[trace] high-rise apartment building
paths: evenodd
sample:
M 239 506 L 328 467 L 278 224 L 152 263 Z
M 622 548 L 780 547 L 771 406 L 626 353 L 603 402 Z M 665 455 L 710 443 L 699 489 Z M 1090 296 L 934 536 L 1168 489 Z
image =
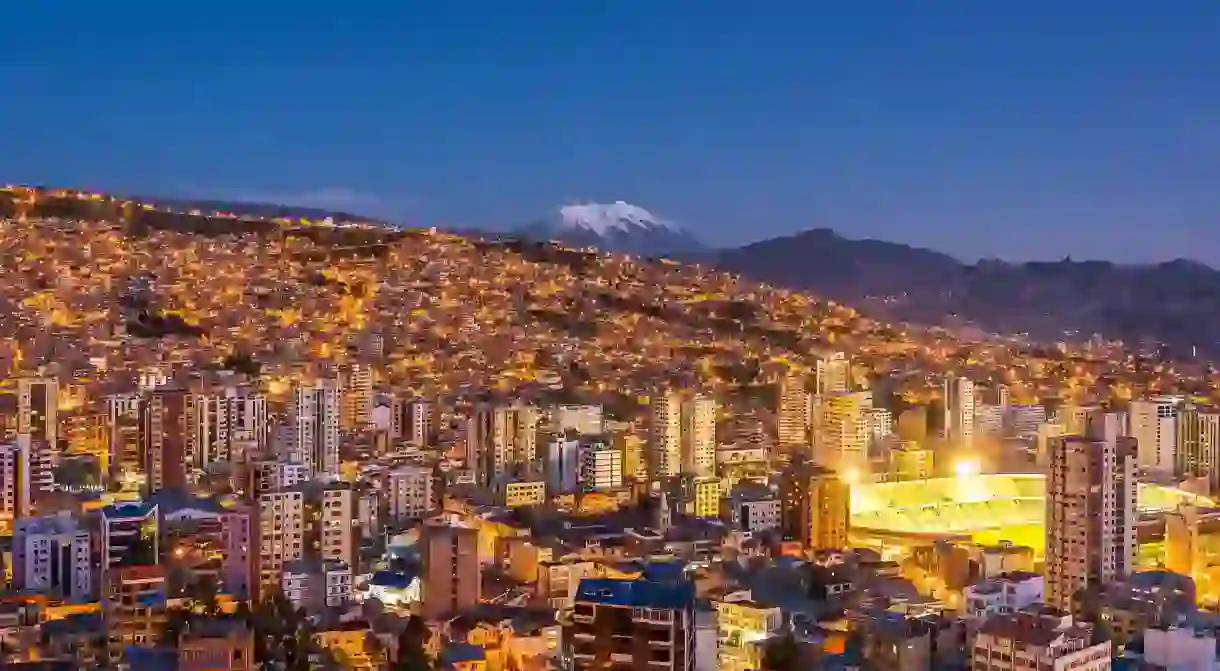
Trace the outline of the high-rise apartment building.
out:
M 1039 426 L 1047 421 L 1048 417 L 1045 406 L 1041 404 L 1010 404 L 1005 415 L 1005 435 L 1016 438 L 1027 439 L 1035 437 Z
M 338 475 L 340 464 L 339 437 L 340 433 L 340 388 L 338 379 L 320 379 L 308 384 L 302 384 L 295 389 L 288 413 L 288 435 L 289 449 L 294 460 L 308 465 L 313 474 Z
M 622 487 L 623 477 L 623 454 L 614 445 L 603 439 L 593 439 L 582 445 L 579 451 L 580 458 L 579 481 L 584 491 L 609 491 Z
M 809 522 L 808 545 L 815 550 L 830 549 L 843 549 L 848 547 L 848 538 L 850 511 L 850 485 L 842 480 L 836 473 L 829 471 L 820 471 L 812 474 L 809 483 Z
M 681 448 L 682 444 L 681 399 L 677 392 L 666 390 L 654 394 L 650 401 L 650 417 L 648 443 L 649 478 L 654 480 L 664 477 L 671 477 L 679 475 L 682 467 Z
M 66 438 L 60 442 L 66 446 L 68 453 L 90 455 L 97 460 L 99 473 L 106 474 L 110 472 L 110 459 L 109 430 L 107 424 L 107 415 L 103 413 L 74 414 L 66 419 L 63 433 Z
M 1155 470 L 1164 473 L 1172 473 L 1177 465 L 1178 412 L 1182 404 L 1182 398 L 1174 396 L 1161 396 L 1143 400 L 1132 401 L 1130 407 L 1128 435 L 1136 439 L 1138 447 L 1138 468 L 1143 469 Z
M 426 520 L 420 538 L 422 565 L 422 613 L 424 618 L 431 621 L 443 620 L 472 610 L 479 604 L 482 578 L 478 549 L 478 530 L 462 522 L 455 516 L 448 515 Z
M 869 440 L 873 443 L 878 443 L 887 440 L 893 433 L 893 428 L 894 420 L 891 411 L 887 409 L 871 407 L 865 411 L 865 416 Z
M 643 578 L 635 580 L 587 578 L 581 580 L 576 594 L 570 623 L 565 625 L 563 639 L 569 647 L 572 671 L 693 671 L 695 664 L 695 597 L 693 584 L 683 579 L 650 579 L 647 569 Z
M 1067 435 L 1079 435 L 1067 431 L 1065 426 L 1059 423 L 1047 422 L 1043 422 L 1038 427 L 1035 442 L 1035 463 L 1040 467 L 1045 468 L 1049 465 L 1050 455 L 1050 441 L 1054 439 Z
M 261 587 L 272 587 L 279 584 L 284 565 L 303 559 L 305 547 L 305 502 L 304 493 L 298 489 L 261 493 L 258 503 L 258 558 L 257 565 Z
M 488 486 L 494 482 L 535 466 L 537 459 L 537 446 L 539 419 L 538 409 L 532 406 L 516 405 L 504 407 L 483 407 L 476 411 L 475 415 L 468 424 L 467 439 L 467 463 L 475 468 L 477 479 L 481 485 Z
M 1049 444 L 1050 462 L 1046 502 L 1046 591 L 1048 603 L 1064 610 L 1070 609 L 1072 596 L 1078 589 L 1122 579 L 1132 570 L 1135 558 L 1136 486 L 1134 475 L 1137 448 L 1134 439 L 1119 436 L 1121 420 L 1114 414 L 1100 414 L 1091 418 L 1087 436 L 1065 436 L 1051 439 Z
M 433 473 L 431 469 L 422 466 L 406 465 L 389 472 L 386 477 L 386 498 L 388 513 L 391 519 L 398 523 L 425 518 L 437 506 L 433 484 Z
M 222 586 L 225 592 L 239 599 L 252 599 L 256 597 L 255 560 L 258 555 L 258 549 L 255 545 L 254 528 L 256 513 L 252 508 L 243 506 L 224 509 L 220 514 L 221 538 L 224 549 L 222 564 Z
M 142 476 L 144 467 L 144 458 L 141 442 L 141 407 L 145 399 L 140 394 L 119 394 L 107 396 L 105 400 L 105 407 L 107 442 L 110 453 L 108 461 L 112 469 L 117 471 L 123 478 L 130 481 Z
M 810 443 L 809 432 L 811 421 L 811 405 L 810 396 L 805 387 L 806 381 L 803 375 L 790 372 L 779 381 L 776 413 L 777 427 L 777 443 L 782 448 L 796 448 L 800 451 L 807 450 Z
M 1212 492 L 1220 491 L 1220 413 L 1213 409 L 1206 409 L 1195 406 L 1184 406 L 1179 410 L 1176 424 L 1177 436 L 1175 474 L 1181 477 L 1206 477 Z
M 391 438 L 398 439 L 405 439 L 412 447 L 421 448 L 428 447 L 432 443 L 434 406 L 429 402 L 422 399 L 408 399 L 394 398 L 391 405 Z
M 52 450 L 57 450 L 59 435 L 58 408 L 59 385 L 56 379 L 51 377 L 24 377 L 17 380 L 18 407 L 17 430 L 19 435 L 29 435 L 32 441 L 43 441 L 48 444 Z
M 943 394 L 945 415 L 943 425 L 946 440 L 956 447 L 968 450 L 973 444 L 975 435 L 975 384 L 965 377 L 948 377 L 944 383 Z
M 371 422 L 371 414 L 373 406 L 373 372 L 370 366 L 360 363 L 354 363 L 345 367 L 341 377 L 343 385 L 341 403 L 341 428 L 348 431 L 354 431 L 368 426 Z
M 355 493 L 349 483 L 335 483 L 327 486 L 321 493 L 321 507 L 318 513 L 318 523 L 320 544 L 320 557 L 325 562 L 341 562 L 349 566 L 358 566 L 359 536 Z
M 831 394 L 847 392 L 850 388 L 850 361 L 843 352 L 835 352 L 825 357 L 819 358 L 814 366 L 815 380 L 814 389 L 816 395 L 824 397 Z
M 1011 392 L 1007 385 L 1003 384 L 998 384 L 990 388 L 991 403 L 1000 407 L 1002 409 L 1006 411 L 1011 402 Z
M 42 493 L 49 491 L 53 483 L 54 456 L 51 451 L 50 444 L 43 440 L 34 440 L 29 433 L 21 433 L 15 440 L 0 444 L 0 512 L 11 521 L 33 514 L 35 503 Z
M 632 478 L 637 482 L 647 482 L 649 473 L 649 457 L 645 440 L 635 434 L 619 432 L 612 435 L 611 442 L 623 455 L 624 478 Z
M 985 438 L 1000 439 L 1004 434 L 1005 418 L 1007 411 L 1005 406 L 975 402 L 974 415 L 974 439 Z
M 844 481 L 833 471 L 806 463 L 798 463 L 789 467 L 781 476 L 780 495 L 782 504 L 781 515 L 781 527 L 785 536 L 815 550 L 847 548 L 850 511 L 850 485 Z
M 93 599 L 93 569 L 90 532 L 79 525 L 79 521 L 68 512 L 51 516 L 22 518 L 15 520 L 12 551 L 12 566 L 13 586 L 17 589 L 49 595 L 70 602 L 87 602 Z
M 294 462 L 264 459 L 249 463 L 250 477 L 247 492 L 249 501 L 256 501 L 262 493 L 292 488 L 311 479 L 311 475 L 308 465 Z
M 187 394 L 185 390 L 160 387 L 156 391 L 150 392 L 145 402 L 141 404 L 141 447 L 149 491 L 154 493 L 166 489 L 185 489 L 188 484 L 190 471 L 186 449 L 185 411 Z
M 264 449 L 268 441 L 267 411 L 265 398 L 256 393 L 230 388 L 220 394 L 192 393 L 187 395 L 185 401 L 185 453 L 195 468 L 202 469 L 215 462 L 232 462 L 244 460 L 246 451 Z
M 681 407 L 681 434 L 680 447 L 683 458 L 685 472 L 702 477 L 714 476 L 716 469 L 716 433 L 717 403 L 714 398 L 699 393 L 690 398 L 683 400 Z
M 221 407 L 221 399 L 213 395 L 204 393 L 188 393 L 184 400 L 183 432 L 184 436 L 183 450 L 185 459 L 196 469 L 203 469 L 218 459 L 217 454 L 220 450 L 219 444 L 227 427 L 223 427 L 226 414 Z
M 551 496 L 577 492 L 581 484 L 584 453 L 579 437 L 572 435 L 557 435 L 551 435 L 546 444 L 546 466 L 545 470 L 548 492 Z
M 872 397 L 870 392 L 842 392 L 829 395 L 823 399 L 822 426 L 824 436 L 818 460 L 824 466 L 839 469 L 862 468 L 868 462 L 869 429 L 867 412 L 872 406 Z

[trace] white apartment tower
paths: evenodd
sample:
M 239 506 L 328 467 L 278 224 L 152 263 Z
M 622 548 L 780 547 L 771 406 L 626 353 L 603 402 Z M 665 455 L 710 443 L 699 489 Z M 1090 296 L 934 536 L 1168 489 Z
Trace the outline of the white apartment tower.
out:
M 967 449 L 973 445 L 974 438 L 975 406 L 975 387 L 972 381 L 963 377 L 950 377 L 945 380 L 943 393 L 944 401 L 944 421 L 943 426 L 945 438 L 956 446 Z
M 613 445 L 603 440 L 595 440 L 580 452 L 580 480 L 585 491 L 609 491 L 621 487 L 623 478 L 623 454 Z
M 650 402 L 650 418 L 648 448 L 649 478 L 653 480 L 680 475 L 682 466 L 681 417 L 682 402 L 677 392 L 667 390 L 654 394 Z
M 15 521 L 13 536 L 13 584 L 16 589 L 46 594 L 50 594 L 71 602 L 84 602 L 92 599 L 93 585 L 92 572 L 91 537 L 88 530 L 78 525 L 77 521 L 69 512 L 51 516 L 22 518 Z
M 684 462 L 684 471 L 697 476 L 714 476 L 716 469 L 716 431 L 717 403 L 715 399 L 707 395 L 697 394 L 691 398 L 684 400 L 681 407 L 681 438 L 680 447 Z
M 1130 406 L 1128 435 L 1136 439 L 1138 446 L 1138 465 L 1140 469 L 1156 470 L 1165 473 L 1172 473 L 1176 467 L 1178 410 L 1182 402 L 1181 397 L 1171 396 L 1161 396 L 1132 402 Z
M 215 462 L 222 461 L 227 462 L 242 461 L 248 449 L 260 450 L 266 447 L 268 438 L 267 409 L 265 397 L 230 387 L 221 394 L 190 393 L 186 396 L 184 412 L 184 452 L 195 468 L 202 469 Z
M 1070 610 L 1072 596 L 1078 589 L 1124 579 L 1133 568 L 1136 549 L 1136 483 L 1134 475 L 1137 448 L 1134 439 L 1120 436 L 1121 420 L 1117 414 L 1098 414 L 1090 419 L 1087 436 L 1058 436 L 1049 440 L 1050 463 L 1046 501 L 1046 602 L 1064 610 Z
M 296 387 L 288 413 L 289 447 L 294 460 L 308 465 L 313 474 L 325 473 L 337 475 L 340 467 L 339 436 L 340 394 L 338 381 L 334 379 L 322 379 Z

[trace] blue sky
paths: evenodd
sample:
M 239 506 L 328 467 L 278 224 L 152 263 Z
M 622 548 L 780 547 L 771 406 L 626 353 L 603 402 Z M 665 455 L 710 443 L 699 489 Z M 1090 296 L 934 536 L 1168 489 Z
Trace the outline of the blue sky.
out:
M 1187 256 L 1220 265 L 1220 4 L 1214 0 L 1007 2 L 968 0 L 819 2 L 452 0 L 326 3 L 262 1 L 173 2 L 40 0 L 0 7 L 0 181 L 80 186 L 162 195 L 268 198 L 351 209 L 412 221 L 500 227 L 523 223 L 568 200 L 627 200 L 686 225 L 712 244 L 735 244 L 817 226 L 940 249 L 967 258 L 1103 258 L 1134 262 Z

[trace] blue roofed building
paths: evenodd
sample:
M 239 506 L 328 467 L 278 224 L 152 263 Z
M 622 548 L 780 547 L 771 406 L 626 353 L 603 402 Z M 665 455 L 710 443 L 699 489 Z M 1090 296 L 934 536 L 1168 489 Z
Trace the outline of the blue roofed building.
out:
M 690 671 L 694 668 L 695 604 L 695 586 L 685 576 L 680 565 L 667 565 L 661 568 L 649 567 L 641 578 L 629 580 L 602 578 L 585 578 L 579 583 L 572 613 L 564 624 L 564 637 L 571 666 L 576 671 L 587 669 L 619 670 L 648 669 L 659 671 Z

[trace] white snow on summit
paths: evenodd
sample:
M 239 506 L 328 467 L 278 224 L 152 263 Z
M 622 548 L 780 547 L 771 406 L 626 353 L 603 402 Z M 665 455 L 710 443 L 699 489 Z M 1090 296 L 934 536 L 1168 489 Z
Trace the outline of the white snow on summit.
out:
M 660 228 L 675 232 L 681 229 L 672 222 L 656 217 L 645 209 L 620 201 L 610 204 L 601 204 L 593 203 L 563 206 L 559 210 L 560 223 L 565 227 L 584 228 L 604 237 L 613 229 L 628 233 L 634 228 Z

